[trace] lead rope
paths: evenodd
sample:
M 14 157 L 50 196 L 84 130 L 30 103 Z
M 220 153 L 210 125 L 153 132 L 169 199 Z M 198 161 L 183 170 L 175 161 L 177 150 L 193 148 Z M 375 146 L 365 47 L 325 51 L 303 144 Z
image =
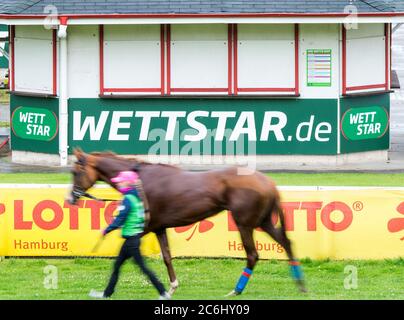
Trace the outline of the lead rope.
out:
M 116 202 L 120 200 L 116 199 L 112 199 L 102 198 L 98 198 L 88 193 L 85 193 L 81 196 L 91 199 L 102 202 L 106 202 L 110 201 L 114 202 L 114 201 Z

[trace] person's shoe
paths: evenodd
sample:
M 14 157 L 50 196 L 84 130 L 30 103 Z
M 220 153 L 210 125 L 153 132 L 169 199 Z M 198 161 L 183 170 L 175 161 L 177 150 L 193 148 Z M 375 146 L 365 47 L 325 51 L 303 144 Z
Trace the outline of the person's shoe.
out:
M 159 300 L 170 300 L 171 298 L 170 294 L 167 292 L 165 292 L 159 296 Z
M 104 291 L 101 291 L 91 290 L 89 294 L 90 297 L 99 299 L 108 298 L 104 295 Z

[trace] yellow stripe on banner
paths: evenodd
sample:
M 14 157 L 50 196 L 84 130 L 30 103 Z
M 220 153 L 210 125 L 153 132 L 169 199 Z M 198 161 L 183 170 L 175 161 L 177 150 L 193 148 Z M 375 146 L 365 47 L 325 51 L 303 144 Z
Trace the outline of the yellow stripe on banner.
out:
M 0 201 L 5 207 L 5 211 L 0 217 L 0 238 L 0 255 L 17 256 L 116 256 L 123 241 L 120 230 L 113 231 L 105 237 L 95 253 L 91 252 L 99 239 L 101 232 L 117 214 L 116 203 L 112 202 L 103 202 L 92 200 L 80 200 L 77 206 L 71 206 L 64 199 L 67 192 L 66 188 L 53 188 L 13 188 L 1 189 Z M 155 235 L 148 235 L 142 239 L 141 251 L 148 255 L 159 254 L 159 248 Z M 121 198 L 120 194 L 109 188 L 94 189 L 89 192 L 98 197 L 117 199 Z
M 315 259 L 379 259 L 404 257 L 404 190 L 375 189 L 315 190 L 302 187 L 301 190 L 281 190 L 282 202 L 287 223 L 287 232 L 292 241 L 293 247 L 297 258 L 309 257 Z M 106 227 L 116 213 L 116 203 L 91 200 L 81 200 L 76 208 L 63 200 L 68 190 L 64 187 L 28 186 L 20 187 L 0 186 L 0 256 L 116 256 L 123 240 L 118 230 L 108 234 L 95 253 L 91 252 L 98 240 L 102 229 Z M 215 216 L 189 226 L 168 229 L 169 241 L 173 256 L 245 257 L 244 249 L 236 226 L 230 212 L 223 212 Z M 283 248 L 261 230 L 254 230 L 255 244 L 261 259 L 287 259 Z M 159 255 L 160 249 L 155 234 L 148 234 L 142 240 L 141 251 L 147 256 Z M 89 192 L 98 197 L 121 199 L 120 194 L 109 188 L 95 188 Z
M 0 195 L 0 256 L 6 256 L 9 254 L 8 253 L 6 249 L 6 241 L 4 241 L 8 238 L 7 231 L 7 227 L 8 223 L 6 219 L 7 215 L 5 214 L 5 210 L 6 208 L 4 203 L 2 203 L 1 198 L 1 192 Z
M 379 259 L 403 257 L 404 253 L 404 219 L 404 191 L 378 190 L 370 189 L 366 190 L 282 191 L 282 203 L 285 213 L 288 226 L 288 234 L 292 241 L 295 254 L 298 258 L 309 257 L 315 259 Z M 174 256 L 207 256 L 246 257 L 236 226 L 231 222 L 231 214 L 226 212 L 187 228 L 170 229 L 169 238 Z M 286 255 L 283 249 L 264 232 L 256 230 L 254 234 L 256 248 L 261 259 L 286 259 Z

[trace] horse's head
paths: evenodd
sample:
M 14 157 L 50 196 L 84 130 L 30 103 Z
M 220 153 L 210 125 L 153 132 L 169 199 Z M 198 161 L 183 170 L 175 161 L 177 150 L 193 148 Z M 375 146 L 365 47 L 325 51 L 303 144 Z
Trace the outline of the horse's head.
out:
M 72 190 L 67 200 L 71 204 L 76 204 L 79 198 L 80 198 L 86 194 L 86 191 L 94 185 L 98 179 L 98 173 L 95 167 L 94 158 L 90 155 L 88 155 L 78 148 L 79 149 L 74 149 L 74 154 L 77 159 L 71 171 L 73 175 L 73 185 Z

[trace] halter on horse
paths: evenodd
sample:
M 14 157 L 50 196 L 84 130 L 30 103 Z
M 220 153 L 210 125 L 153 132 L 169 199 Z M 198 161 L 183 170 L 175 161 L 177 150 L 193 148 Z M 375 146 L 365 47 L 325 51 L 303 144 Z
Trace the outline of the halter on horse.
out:
M 229 295 L 236 295 L 242 293 L 258 260 L 258 254 L 254 244 L 253 233 L 254 228 L 260 227 L 284 248 L 288 256 L 293 278 L 301 291 L 306 292 L 303 276 L 299 263 L 294 257 L 292 252 L 291 243 L 286 234 L 284 217 L 281 207 L 279 193 L 274 183 L 264 175 L 258 172 L 254 172 L 248 175 L 239 175 L 237 167 L 203 172 L 188 172 L 174 166 L 144 162 L 134 159 L 127 159 L 119 157 L 111 153 L 97 153 L 87 154 L 75 148 L 74 153 L 77 159 L 73 169 L 73 186 L 69 202 L 74 205 L 80 197 L 90 196 L 86 191 L 100 180 L 105 182 L 116 188 L 111 179 L 121 171 L 136 170 L 142 180 L 145 193 L 149 201 L 150 220 L 143 234 L 150 232 L 156 233 L 168 272 L 171 286 L 170 293 L 174 292 L 179 285 L 172 264 L 166 231 L 167 228 L 177 227 L 189 225 L 226 210 L 231 211 L 234 220 L 239 230 L 244 247 L 247 254 L 247 266 L 244 270 L 235 288 Z M 277 228 L 273 225 L 272 220 L 273 215 L 278 215 L 281 226 Z

